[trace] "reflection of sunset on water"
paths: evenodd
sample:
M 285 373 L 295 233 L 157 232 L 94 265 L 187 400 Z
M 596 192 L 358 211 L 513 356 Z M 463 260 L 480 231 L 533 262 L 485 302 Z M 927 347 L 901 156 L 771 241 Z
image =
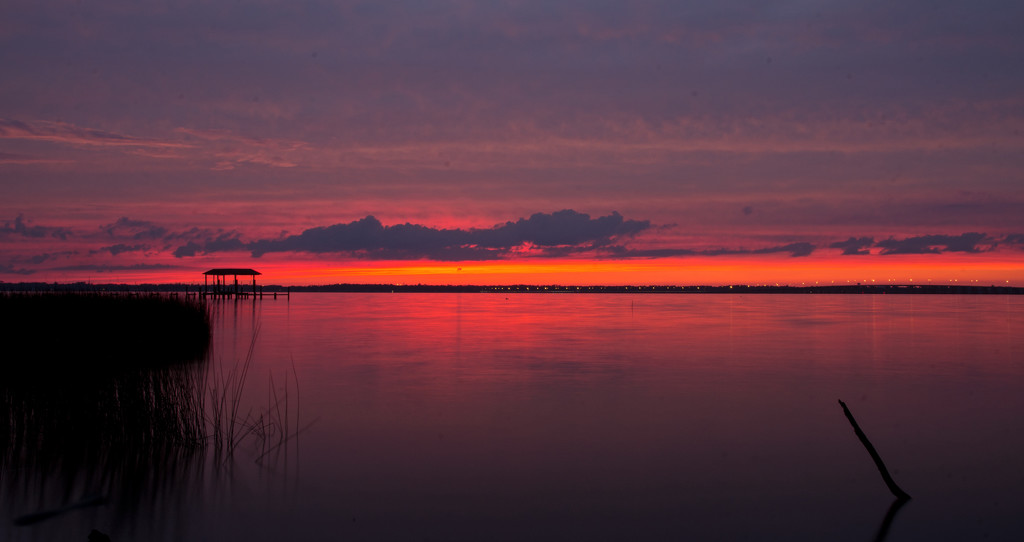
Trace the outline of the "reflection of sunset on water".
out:
M 219 358 L 231 359 L 260 321 L 253 397 L 265 395 L 264 375 L 294 365 L 302 386 L 303 416 L 318 416 L 318 423 L 301 440 L 304 479 L 298 484 L 312 505 L 340 509 L 358 519 L 271 507 L 266 517 L 308 517 L 310 529 L 337 529 L 356 539 L 371 539 L 393 527 L 457 539 L 523 537 L 537 529 L 589 540 L 610 533 L 633 539 L 783 538 L 801 540 L 862 540 L 874 534 L 892 499 L 835 401 L 844 398 L 903 487 L 917 498 L 895 519 L 893 530 L 918 537 L 973 534 L 976 520 L 1015 532 L 1021 521 L 1012 506 L 970 506 L 981 491 L 1010 503 L 1021 493 L 1010 471 L 1023 445 L 1018 428 L 1021 336 L 1019 296 L 889 296 L 727 295 L 715 296 L 294 293 L 290 300 L 223 303 L 214 327 Z

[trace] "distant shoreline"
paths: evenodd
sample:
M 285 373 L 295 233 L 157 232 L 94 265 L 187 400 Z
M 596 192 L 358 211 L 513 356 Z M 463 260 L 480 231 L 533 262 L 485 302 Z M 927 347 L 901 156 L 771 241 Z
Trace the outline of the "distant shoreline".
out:
M 403 293 L 505 293 L 600 294 L 898 294 L 975 295 L 1024 295 L 1024 287 L 1003 286 L 912 284 L 890 285 L 856 284 L 848 285 L 782 286 L 737 285 L 641 286 L 512 285 L 430 285 L 360 284 L 334 284 L 302 286 L 260 285 L 265 294 L 279 292 Z M 0 283 L 0 292 L 198 292 L 203 286 L 188 284 L 94 284 L 81 282 L 71 283 Z

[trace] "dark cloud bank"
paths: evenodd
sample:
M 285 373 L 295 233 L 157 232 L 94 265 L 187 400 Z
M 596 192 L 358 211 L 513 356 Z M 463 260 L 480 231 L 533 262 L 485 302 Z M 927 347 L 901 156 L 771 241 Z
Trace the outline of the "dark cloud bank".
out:
M 627 246 L 628 241 L 640 233 L 658 229 L 647 220 L 626 219 L 616 212 L 598 218 L 569 209 L 551 213 L 539 213 L 484 229 L 441 229 L 409 223 L 386 226 L 372 215 L 352 222 L 312 228 L 295 235 L 244 242 L 236 232 L 225 232 L 203 239 L 196 237 L 174 250 L 175 257 L 187 257 L 218 252 L 247 251 L 257 258 L 269 253 L 302 252 L 317 254 L 344 254 L 367 259 L 462 261 L 503 259 L 512 256 L 556 257 L 586 253 L 605 258 L 653 258 L 701 255 L 706 256 L 783 253 L 795 257 L 809 256 L 820 248 L 840 249 L 844 255 L 938 254 L 948 252 L 980 253 L 992 250 L 1001 244 L 1024 249 L 1024 235 L 1013 234 L 998 238 L 982 233 L 970 232 L 959 235 L 925 235 L 897 239 L 892 237 L 877 241 L 871 237 L 851 237 L 847 240 L 819 246 L 806 241 L 755 249 L 737 249 L 727 248 L 696 250 L 684 248 L 650 249 L 634 249 Z
M 366 259 L 460 261 L 496 260 L 512 256 L 559 257 L 587 253 L 600 257 L 619 258 L 650 258 L 691 255 L 790 253 L 793 257 L 810 255 L 816 248 L 811 243 L 796 243 L 753 250 L 718 249 L 707 251 L 695 251 L 686 249 L 636 250 L 625 247 L 624 242 L 655 227 L 647 220 L 626 219 L 617 212 L 597 218 L 569 209 L 549 213 L 539 213 L 484 229 L 441 229 L 409 223 L 386 226 L 372 215 L 352 222 L 308 229 L 299 234 L 271 240 L 258 240 L 246 243 L 231 234 L 223 234 L 205 241 L 191 241 L 175 250 L 175 256 L 186 257 L 225 251 L 248 251 L 255 257 L 277 252 L 303 252 L 317 254 L 342 253 Z
M 830 244 L 829 248 L 842 249 L 844 255 L 869 255 L 871 247 L 882 248 L 880 255 L 909 254 L 938 254 L 946 252 L 955 252 L 978 253 L 993 250 L 1001 241 L 983 233 L 969 232 L 958 236 L 948 235 L 928 235 L 911 237 L 900 239 L 890 238 L 876 242 L 871 237 L 851 238 L 847 240 Z M 1002 244 L 1015 245 L 1021 244 L 1018 239 L 1022 236 L 1018 234 L 1012 234 L 1002 238 Z
M 1024 250 L 1024 234 L 1009 234 L 998 237 L 976 232 L 953 235 L 927 235 L 876 240 L 872 237 L 854 237 L 820 246 L 807 241 L 753 249 L 721 248 L 706 249 L 672 248 L 645 249 L 630 247 L 632 239 L 643 232 L 656 232 L 666 227 L 652 225 L 649 220 L 626 219 L 617 212 L 594 218 L 587 214 L 567 209 L 551 213 L 539 213 L 488 228 L 444 229 L 409 223 L 386 226 L 372 215 L 350 222 L 306 229 L 298 234 L 272 239 L 245 240 L 240 232 L 205 228 L 172 231 L 152 222 L 124 217 L 91 232 L 73 232 L 71 228 L 32 225 L 21 216 L 0 226 L 0 238 L 14 236 L 33 238 L 47 237 L 63 239 L 101 240 L 114 243 L 88 251 L 90 255 L 106 253 L 116 257 L 123 254 L 171 251 L 177 259 L 224 252 L 249 252 L 254 259 L 270 253 L 301 252 L 315 254 L 337 254 L 355 258 L 389 260 L 480 261 L 520 257 L 563 257 L 577 254 L 591 257 L 616 259 L 787 253 L 790 257 L 807 257 L 820 248 L 838 249 L 847 256 L 989 252 L 1000 246 L 1014 250 Z M 35 266 L 75 255 L 75 250 L 11 258 L 0 262 L 0 274 L 33 274 Z M 55 270 L 89 270 L 96 271 L 163 268 L 146 264 L 60 267 Z
M 0 236 L 9 236 L 14 235 L 23 236 L 31 238 L 41 238 L 48 237 L 66 239 L 73 234 L 69 228 L 40 226 L 36 225 L 30 225 L 21 213 L 20 214 L 12 221 L 5 222 L 0 229 Z
M 626 220 L 617 212 L 597 218 L 571 210 L 564 210 L 552 213 L 536 213 L 529 217 L 483 229 L 440 229 L 409 223 L 386 226 L 372 215 L 349 223 L 308 229 L 299 234 L 273 240 L 258 240 L 243 245 L 239 240 L 216 239 L 203 247 L 203 252 L 246 249 L 255 257 L 274 252 L 346 253 L 359 257 L 382 259 L 427 259 L 444 261 L 500 259 L 523 247 L 532 247 L 538 255 L 552 256 L 605 249 L 616 246 L 617 242 L 651 228 L 650 221 Z

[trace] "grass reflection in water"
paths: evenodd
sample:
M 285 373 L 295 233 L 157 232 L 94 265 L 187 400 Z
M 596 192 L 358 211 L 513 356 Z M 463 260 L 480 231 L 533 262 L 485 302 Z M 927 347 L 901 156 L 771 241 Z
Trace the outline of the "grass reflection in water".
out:
M 162 296 L 137 296 L 94 294 L 10 294 L 0 296 L 0 325 L 6 350 L 0 370 L 0 500 L 14 529 L 48 529 L 50 519 L 78 509 L 87 509 L 82 521 L 103 521 L 107 529 L 135 533 L 136 527 L 166 525 L 183 501 L 202 495 L 209 468 L 228 465 L 239 442 L 252 438 L 264 454 L 287 439 L 280 401 L 263 413 L 240 415 L 238 405 L 250 361 L 227 374 L 213 370 L 209 359 L 210 321 L 206 305 L 196 300 Z

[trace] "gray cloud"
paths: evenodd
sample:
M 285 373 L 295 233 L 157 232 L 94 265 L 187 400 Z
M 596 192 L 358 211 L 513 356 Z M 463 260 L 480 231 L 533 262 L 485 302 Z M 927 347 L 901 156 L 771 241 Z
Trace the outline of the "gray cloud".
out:
M 899 254 L 938 254 L 944 252 L 961 252 L 976 253 L 990 249 L 995 240 L 984 233 L 970 232 L 958 236 L 944 235 L 929 235 L 910 237 L 900 240 L 891 238 L 879 242 L 874 245 L 884 250 L 880 253 L 884 255 Z
M 652 258 L 650 259 L 683 256 L 689 256 L 703 254 L 701 252 L 689 249 L 630 249 L 617 245 L 603 248 L 603 254 L 607 257 L 619 259 L 632 258 Z
M 75 251 L 60 251 L 62 252 L 37 254 L 20 260 L 34 265 L 38 265 L 48 261 L 64 257 L 70 257 L 78 253 Z
M 809 256 L 817 247 L 811 243 L 807 242 L 795 242 L 790 244 L 769 247 L 758 249 L 729 249 L 725 248 L 717 249 L 712 249 L 696 252 L 698 254 L 708 256 L 733 255 L 754 254 L 789 253 L 791 257 L 800 257 Z
M 0 274 L 25 275 L 30 275 L 35 273 L 38 271 L 31 269 L 17 268 L 10 264 L 0 264 Z
M 842 255 L 866 255 L 870 254 L 869 248 L 874 245 L 874 239 L 870 237 L 861 237 L 859 238 L 851 237 L 845 241 L 835 242 L 829 245 L 829 248 L 842 249 Z
M 270 252 L 348 253 L 360 257 L 371 257 L 384 259 L 487 260 L 504 257 L 514 249 L 526 246 L 537 247 L 545 256 L 609 245 L 613 239 L 631 237 L 651 227 L 650 221 L 625 220 L 618 212 L 596 218 L 569 209 L 551 213 L 540 213 L 485 229 L 439 229 L 409 223 L 385 226 L 372 216 L 348 223 L 308 229 L 299 234 L 276 240 L 261 240 L 250 243 L 248 247 L 256 258 Z M 196 253 L 198 244 L 182 252 Z M 202 250 L 209 252 L 216 250 L 208 243 Z M 227 250 L 237 250 L 235 245 Z
M 172 254 L 178 258 L 195 256 L 202 253 L 241 251 L 248 249 L 247 245 L 239 238 L 237 233 L 231 232 L 219 234 L 215 237 L 202 240 L 191 240 L 175 249 Z
M 1024 249 L 1024 234 L 1008 234 L 1003 238 L 1001 242 L 1012 245 L 1016 245 Z
M 754 250 L 750 251 L 751 254 L 763 254 L 788 252 L 793 257 L 802 257 L 809 256 L 817 248 L 813 244 L 806 242 L 798 242 L 785 245 Z
M 615 258 L 659 258 L 689 256 L 719 256 L 753 254 L 790 253 L 790 257 L 803 257 L 811 255 L 817 247 L 810 242 L 796 242 L 783 245 L 775 246 L 758 249 L 732 249 L 722 248 L 716 249 L 696 250 L 683 248 L 655 249 L 630 249 L 620 246 L 604 247 L 603 254 Z
M 613 237 L 631 237 L 651 227 L 650 221 L 625 220 L 617 211 L 607 216 L 591 219 L 589 215 L 568 209 L 549 214 L 536 213 L 527 219 L 523 218 L 487 229 L 470 230 L 472 243 L 481 247 L 494 248 L 506 248 L 528 243 L 542 247 L 571 246 L 591 243 L 596 246 L 608 244 Z
M 222 240 L 241 237 L 241 235 L 238 231 L 219 228 L 205 228 L 194 227 L 183 231 L 169 231 L 163 238 L 163 240 L 172 244 L 176 242 L 187 241 L 205 242 L 211 239 Z
M 168 230 L 166 228 L 149 221 L 139 220 L 134 220 L 127 217 L 122 217 L 113 223 L 102 226 L 99 229 L 111 237 L 129 237 L 135 240 L 154 240 L 162 238 L 168 234 Z
M 142 244 L 134 245 L 130 245 L 119 243 L 114 245 L 102 247 L 96 250 L 90 251 L 90 253 L 94 254 L 102 252 L 109 252 L 111 255 L 116 256 L 123 253 L 145 251 L 150 249 L 149 245 Z
M 40 238 L 49 237 L 58 238 L 65 240 L 72 235 L 72 231 L 68 228 L 29 225 L 21 213 L 12 221 L 5 222 L 3 227 L 0 230 L 0 235 L 19 235 L 32 238 Z
M 189 241 L 189 242 L 181 246 L 174 250 L 173 255 L 178 258 L 187 257 L 192 257 L 203 252 L 203 246 L 193 241 Z

